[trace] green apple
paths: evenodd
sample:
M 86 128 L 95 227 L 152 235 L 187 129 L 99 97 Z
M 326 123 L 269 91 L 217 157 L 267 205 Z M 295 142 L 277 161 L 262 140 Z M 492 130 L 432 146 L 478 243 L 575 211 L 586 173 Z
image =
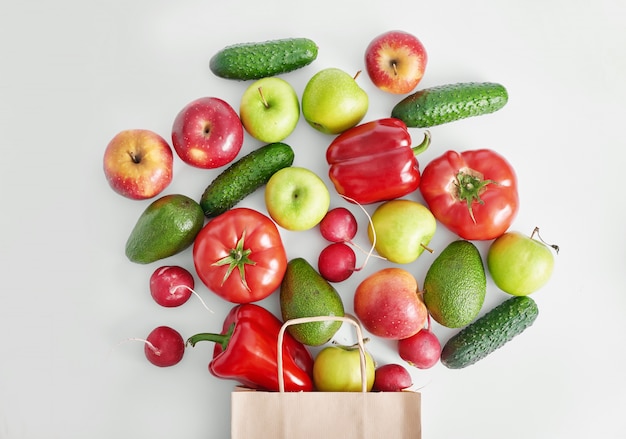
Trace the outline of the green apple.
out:
M 280 226 L 288 230 L 298 231 L 312 229 L 322 220 L 328 211 L 330 204 L 330 193 L 324 181 L 316 174 L 307 168 L 291 166 L 281 169 L 271 176 L 265 187 L 265 201 L 268 212 L 272 219 Z
M 406 264 L 415 261 L 427 247 L 436 231 L 436 219 L 427 207 L 415 201 L 404 199 L 397 199 L 382 203 L 374 212 L 371 217 L 371 223 L 368 229 L 368 235 L 373 245 L 375 236 L 375 248 L 379 255 L 394 263 Z
M 277 77 L 268 77 L 256 81 L 247 88 L 242 96 L 240 104 L 240 116 L 243 126 L 251 136 L 263 142 L 270 143 L 281 141 L 291 134 L 295 128 L 300 116 L 300 105 L 297 94 L 292 86 L 286 81 Z
M 487 256 L 487 266 L 492 278 L 497 286 L 503 291 L 512 295 L 519 296 L 528 295 L 538 290 L 547 283 L 552 274 L 554 265 L 554 254 L 547 244 L 533 238 L 538 229 L 536 228 L 530 237 L 518 232 L 508 232 L 495 239 L 489 248 Z M 557 252 L 559 247 L 552 246 Z
M 308 82 L 303 92 L 302 99 L 302 112 L 305 119 L 312 127 L 324 133 L 331 134 L 338 134 L 357 125 L 367 113 L 369 102 L 367 93 L 359 86 L 356 80 L 358 73 L 354 77 L 337 68 L 327 68 L 316 73 Z

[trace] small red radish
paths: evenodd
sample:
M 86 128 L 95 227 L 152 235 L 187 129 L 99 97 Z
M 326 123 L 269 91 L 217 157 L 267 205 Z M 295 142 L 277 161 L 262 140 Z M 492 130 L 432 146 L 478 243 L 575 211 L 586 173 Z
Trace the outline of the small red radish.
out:
M 178 266 L 163 266 L 156 269 L 150 277 L 150 291 L 155 302 L 164 307 L 177 307 L 187 302 L 191 295 L 195 284 L 193 276 L 189 271 L 182 267 Z
M 337 242 L 329 245 L 321 251 L 318 260 L 318 270 L 321 276 L 330 282 L 340 282 L 345 280 L 351 276 L 354 271 L 357 271 L 356 267 L 356 255 L 353 249 L 343 242 Z
M 331 242 L 351 242 L 356 235 L 358 227 L 356 219 L 352 213 L 347 208 L 341 207 L 330 209 L 319 224 L 320 234 L 327 240 Z
M 167 326 L 160 326 L 151 331 L 145 341 L 145 345 L 144 350 L 146 358 L 153 364 L 160 367 L 167 367 L 175 365 L 182 360 L 185 349 L 185 342 L 179 332 L 172 328 Z
M 440 342 L 434 333 L 428 328 L 423 328 L 412 336 L 398 341 L 398 352 L 400 357 L 412 365 L 420 369 L 427 369 L 432 367 L 439 361 L 441 353 L 441 346 Z
M 375 379 L 372 391 L 401 391 L 412 386 L 412 379 L 410 374 L 406 368 L 398 364 L 385 364 L 377 368 L 375 372 Z

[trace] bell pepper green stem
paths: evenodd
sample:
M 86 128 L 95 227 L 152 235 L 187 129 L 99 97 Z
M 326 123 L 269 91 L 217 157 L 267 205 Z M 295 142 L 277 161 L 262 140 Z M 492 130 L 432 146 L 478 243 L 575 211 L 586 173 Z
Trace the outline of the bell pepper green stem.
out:
M 412 148 L 413 151 L 416 156 L 420 154 L 426 150 L 430 145 L 431 141 L 431 137 L 430 133 L 427 129 L 424 133 L 424 138 L 422 142 L 418 145 Z
M 205 333 L 199 333 L 192 336 L 188 338 L 186 344 L 191 345 L 193 348 L 197 342 L 202 341 L 208 341 L 218 343 L 222 346 L 222 350 L 226 350 L 234 331 L 235 327 L 235 323 L 232 323 L 225 334 Z

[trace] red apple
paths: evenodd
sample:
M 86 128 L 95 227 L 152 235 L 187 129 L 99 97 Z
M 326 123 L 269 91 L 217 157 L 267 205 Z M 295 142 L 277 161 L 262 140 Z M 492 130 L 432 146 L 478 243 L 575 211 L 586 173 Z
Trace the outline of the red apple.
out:
M 173 175 L 173 154 L 170 145 L 159 135 L 149 130 L 139 129 L 130 129 L 119 132 L 109 143 L 104 154 L 103 167 L 106 178 L 111 187 L 118 193 L 128 198 L 138 200 L 151 198 L 162 192 L 171 182 Z
M 179 112 L 174 121 L 172 129 L 172 143 L 177 154 L 185 163 L 199 168 L 210 169 L 220 167 L 229 163 L 237 156 L 243 144 L 244 136 L 243 126 L 237 113 L 228 103 L 221 99 L 213 97 L 203 97 L 190 102 Z
M 398 340 L 410 337 L 422 329 L 427 321 L 428 313 L 425 305 L 419 296 L 417 282 L 412 274 L 401 268 L 392 267 L 379 270 L 366 278 L 358 285 L 354 295 L 354 312 L 365 328 L 374 335 L 387 339 Z
M 427 63 L 427 52 L 418 38 L 411 34 L 403 31 L 394 30 L 381 34 L 372 40 L 365 51 L 365 63 L 368 74 L 375 86 L 384 91 L 396 94 L 405 94 L 411 92 L 422 79 Z

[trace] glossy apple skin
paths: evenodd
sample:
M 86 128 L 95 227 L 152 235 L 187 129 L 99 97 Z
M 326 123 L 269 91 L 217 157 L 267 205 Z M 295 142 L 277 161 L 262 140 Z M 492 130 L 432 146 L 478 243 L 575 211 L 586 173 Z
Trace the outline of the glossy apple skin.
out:
M 490 246 L 487 256 L 487 265 L 491 276 L 497 286 L 503 291 L 512 295 L 523 296 L 531 294 L 538 290 L 546 284 L 552 275 L 554 264 L 554 255 L 548 246 L 537 240 L 518 232 L 507 232 L 496 239 Z
M 425 48 L 419 39 L 410 33 L 394 30 L 382 34 L 374 38 L 367 47 L 365 53 L 365 63 L 368 74 L 375 86 L 384 91 L 396 94 L 405 94 L 414 90 L 421 80 L 425 71 L 428 58 Z
M 159 194 L 171 183 L 173 176 L 173 154 L 170 146 L 165 139 L 153 131 L 142 129 L 128 129 L 120 132 L 111 139 L 104 152 L 103 167 L 105 176 L 112 189 L 119 194 L 131 199 L 139 200 L 152 198 Z
M 288 230 L 296 231 L 307 230 L 317 226 L 329 210 L 330 204 L 330 194 L 326 185 L 317 174 L 307 168 L 291 166 L 277 171 L 268 181 L 265 188 L 265 203 L 270 217 L 280 226 Z
M 244 137 L 243 126 L 236 111 L 224 100 L 214 97 L 202 97 L 189 103 L 177 114 L 172 127 L 172 144 L 179 157 L 186 163 L 197 168 L 211 169 L 220 167 L 232 162 L 242 148 Z
M 300 104 L 296 91 L 287 81 L 276 77 L 268 77 L 259 80 L 250 85 L 243 94 L 240 105 L 240 117 L 245 130 L 253 137 L 265 143 L 270 143 L 282 141 L 294 131 L 300 116 Z
M 398 340 L 413 336 L 424 327 L 428 315 L 426 307 L 419 295 L 417 282 L 413 275 L 407 271 L 396 267 L 391 267 L 377 271 L 365 279 L 358 285 L 354 295 L 354 310 L 356 315 L 368 331 L 374 335 L 387 339 Z

